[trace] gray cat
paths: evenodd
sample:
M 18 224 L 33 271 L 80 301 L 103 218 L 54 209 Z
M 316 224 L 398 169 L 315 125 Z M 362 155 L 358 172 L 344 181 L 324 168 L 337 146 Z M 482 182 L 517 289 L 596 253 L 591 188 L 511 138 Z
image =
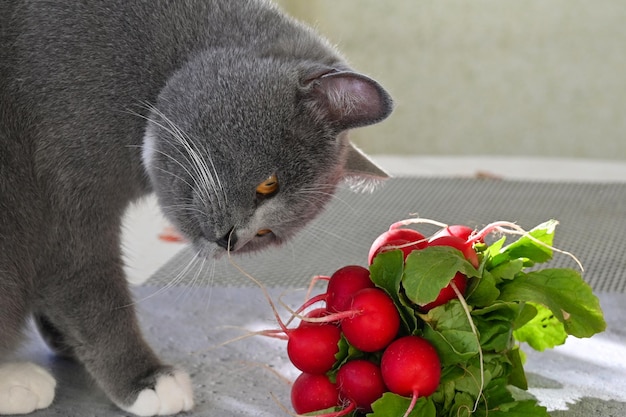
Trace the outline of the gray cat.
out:
M 162 363 L 142 338 L 123 271 L 120 244 L 120 221 L 129 203 L 154 191 L 165 214 L 205 257 L 219 256 L 227 251 L 247 252 L 282 243 L 322 210 L 342 179 L 359 183 L 382 178 L 386 175 L 349 143 L 345 131 L 378 122 L 391 113 L 392 100 L 376 81 L 352 71 L 341 56 L 312 30 L 287 17 L 269 2 L 252 0 L 102 1 L 1 1 L 0 8 L 0 360 L 0 414 L 32 412 L 53 402 L 55 382 L 48 372 L 33 363 L 6 363 L 7 354 L 15 349 L 30 314 L 53 349 L 82 363 L 112 401 L 124 410 L 140 415 L 172 414 L 193 408 L 191 381 L 184 372 Z

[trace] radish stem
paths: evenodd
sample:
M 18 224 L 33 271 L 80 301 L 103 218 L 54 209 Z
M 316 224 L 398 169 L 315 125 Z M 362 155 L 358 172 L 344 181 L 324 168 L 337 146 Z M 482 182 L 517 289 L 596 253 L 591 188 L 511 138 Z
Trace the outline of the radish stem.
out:
M 479 391 L 472 413 L 476 411 L 482 395 L 484 388 L 484 361 L 483 354 L 478 333 L 473 320 L 468 306 L 463 295 L 456 285 L 452 280 L 450 283 L 450 285 L 455 292 L 466 314 L 471 329 L 477 340 L 479 358 L 480 372 L 480 384 Z

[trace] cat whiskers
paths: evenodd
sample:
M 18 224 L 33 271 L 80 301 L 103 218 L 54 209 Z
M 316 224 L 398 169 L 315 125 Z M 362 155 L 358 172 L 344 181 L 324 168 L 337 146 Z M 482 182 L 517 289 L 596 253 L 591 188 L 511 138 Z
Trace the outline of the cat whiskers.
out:
M 210 194 L 204 195 L 199 191 L 198 187 L 193 187 L 187 180 L 172 172 L 158 167 L 154 167 L 159 171 L 176 178 L 189 186 L 189 188 L 193 190 L 194 195 L 198 197 L 202 204 L 202 207 L 211 207 L 213 200 Z M 162 209 L 168 213 L 173 214 L 176 212 L 185 212 L 185 214 L 190 214 L 190 212 L 194 212 L 201 217 L 207 215 L 206 211 L 197 207 L 191 203 L 186 204 L 182 203 L 177 205 L 162 205 Z
M 133 301 L 132 303 L 125 305 L 117 307 L 119 309 L 131 307 L 145 301 L 157 296 L 161 294 L 171 288 L 183 282 L 187 275 L 189 271 L 194 269 L 201 260 L 204 262 L 205 258 L 200 255 L 200 251 L 196 251 L 189 260 L 183 268 L 179 271 L 177 275 L 164 285 L 160 287 L 155 291 L 150 294 Z
M 327 191 L 321 187 L 316 188 L 303 188 L 297 191 L 296 194 L 306 195 L 310 197 L 315 197 L 321 202 L 325 203 L 328 199 L 325 197 L 330 197 L 330 201 L 337 201 L 343 204 L 347 208 L 348 208 L 353 212 L 355 212 L 355 209 L 352 204 L 351 204 L 337 195 L 337 193 L 332 193 Z
M 192 204 L 179 204 L 177 205 L 169 205 L 163 206 L 163 210 L 168 213 L 173 215 L 180 214 L 188 215 L 193 214 L 206 215 L 205 211 L 202 210 Z
M 202 189 L 208 191 L 210 195 L 212 191 L 216 197 L 218 205 L 223 209 L 227 203 L 227 197 L 224 188 L 214 165 L 212 157 L 207 153 L 208 164 L 202 156 L 200 150 L 194 142 L 190 140 L 189 136 L 164 114 L 154 106 L 150 106 L 149 109 L 163 120 L 168 126 L 164 126 L 151 118 L 149 122 L 153 123 L 167 131 L 185 150 L 188 156 L 187 161 L 193 166 L 197 179 L 201 181 Z
M 154 152 L 165 157 L 180 167 L 194 182 L 195 186 L 179 175 L 159 167 L 153 166 L 152 169 L 154 169 L 176 178 L 187 185 L 191 189 L 198 189 L 203 190 L 204 188 L 198 181 L 198 176 L 191 172 L 188 167 L 177 158 L 170 154 L 160 150 L 153 149 Z M 168 128 L 145 116 L 135 112 L 130 112 L 131 114 L 144 119 L 160 127 L 165 130 L 168 130 Z M 191 163 L 188 157 L 179 150 L 175 148 L 187 162 Z M 175 134 L 170 131 L 171 136 Z
M 194 256 L 195 261 L 199 259 L 201 260 L 200 266 L 194 266 L 195 271 L 193 275 L 185 285 L 183 290 L 177 299 L 182 301 L 184 303 L 186 298 L 191 297 L 196 287 L 203 286 L 204 278 L 207 277 L 207 285 L 209 288 L 209 293 L 207 298 L 206 311 L 209 308 L 212 296 L 215 267 L 215 260 L 214 258 L 210 264 L 210 273 L 207 274 L 205 268 L 207 261 L 209 258 L 205 256 L 202 256 L 200 251 L 197 251 Z
M 167 132 L 172 139 L 170 142 L 171 148 L 175 149 L 179 156 L 160 150 L 153 150 L 178 165 L 193 181 L 197 185 L 193 188 L 188 181 L 184 180 L 185 185 L 186 184 L 196 191 L 204 204 L 215 201 L 223 209 L 227 204 L 227 195 L 222 182 L 216 169 L 212 158 L 209 152 L 205 150 L 206 158 L 203 158 L 201 151 L 191 138 L 161 111 L 153 105 L 149 103 L 143 103 L 143 107 L 157 116 L 162 119 L 163 123 L 141 114 L 131 111 L 130 113 L 145 120 Z M 179 177 L 168 171 L 168 174 L 173 175 L 182 180 L 184 179 Z M 189 165 L 182 163 L 179 157 Z

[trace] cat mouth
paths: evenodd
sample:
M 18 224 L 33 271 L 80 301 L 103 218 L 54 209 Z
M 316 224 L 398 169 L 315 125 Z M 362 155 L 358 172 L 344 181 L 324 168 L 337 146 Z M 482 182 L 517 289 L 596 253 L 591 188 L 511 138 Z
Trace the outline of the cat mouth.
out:
M 243 237 L 232 230 L 225 236 L 212 242 L 215 249 L 214 253 L 216 257 L 220 257 L 228 253 L 246 253 L 258 251 L 268 246 L 279 244 L 280 240 L 273 230 L 269 229 L 259 229 L 255 235 Z

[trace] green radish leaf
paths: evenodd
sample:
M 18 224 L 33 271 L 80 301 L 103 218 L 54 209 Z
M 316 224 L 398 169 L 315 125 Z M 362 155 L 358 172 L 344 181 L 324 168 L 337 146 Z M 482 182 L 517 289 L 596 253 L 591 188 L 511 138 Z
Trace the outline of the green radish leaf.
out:
M 372 404 L 372 412 L 367 414 L 368 417 L 393 417 L 404 416 L 410 405 L 411 399 L 388 392 Z M 408 417 L 437 417 L 436 407 L 430 397 L 422 397 L 417 399 L 413 409 L 408 415 Z
M 510 350 L 514 344 L 512 336 L 513 325 L 516 320 L 522 311 L 522 307 L 517 303 L 512 302 L 508 303 L 498 302 L 490 306 L 480 309 L 475 309 L 472 313 L 473 320 L 480 336 L 480 343 L 483 351 L 502 352 Z
M 550 417 L 550 415 L 545 407 L 539 405 L 535 399 L 528 400 L 514 401 L 508 403 L 500 404 L 498 407 L 491 409 L 486 413 L 477 413 L 473 416 L 490 417 Z
M 493 303 L 499 297 L 500 293 L 496 285 L 496 281 L 489 271 L 482 269 L 482 276 L 471 279 L 466 296 L 467 304 L 482 307 L 487 306 Z
M 563 323 L 565 331 L 569 334 L 578 337 L 589 337 L 604 330 L 606 325 L 598 298 L 594 295 L 590 286 L 585 282 L 577 271 L 569 269 L 545 269 L 518 275 L 516 279 L 504 284 L 501 289 L 500 300 L 505 301 L 512 301 L 531 302 L 543 305 L 550 309 L 556 318 Z
M 302 414 L 305 416 L 312 416 L 310 417 L 318 416 L 322 416 L 340 411 L 341 411 L 341 407 L 331 407 L 331 408 L 320 410 Z
M 336 360 L 332 368 L 329 372 L 328 375 L 332 382 L 335 382 L 336 373 L 342 365 L 351 360 L 363 358 L 367 356 L 364 352 L 360 351 L 349 343 L 342 334 L 342 335 L 338 343 L 338 351 L 335 355 Z
M 522 271 L 524 267 L 524 261 L 520 259 L 513 259 L 506 262 L 502 263 L 495 267 L 488 272 L 493 276 L 495 281 L 499 283 L 505 280 L 511 280 L 515 278 L 516 274 Z
M 374 284 L 384 290 L 391 295 L 397 295 L 400 291 L 400 286 L 402 278 L 404 266 L 403 252 L 400 250 L 391 250 L 377 255 L 370 266 L 370 277 Z
M 507 353 L 507 357 L 511 364 L 511 370 L 508 379 L 507 383 L 523 390 L 528 390 L 528 384 L 524 369 L 523 368 L 523 363 L 519 347 L 515 347 Z
M 401 291 L 401 284 L 404 268 L 404 258 L 402 250 L 394 250 L 378 254 L 370 267 L 370 278 L 375 285 L 383 289 L 393 300 L 400 315 L 403 327 L 403 333 L 408 335 L 413 333 L 417 327 L 417 320 L 413 309 L 402 296 Z
M 468 410 L 472 410 L 474 406 L 475 400 L 472 395 L 465 392 L 459 392 L 457 391 L 454 396 L 452 403 L 449 408 L 450 410 L 447 415 L 448 417 L 467 416 L 468 414 Z
M 563 344 L 567 338 L 567 333 L 562 322 L 555 317 L 551 310 L 540 304 L 536 304 L 528 303 L 528 305 L 533 305 L 537 312 L 534 318 L 518 329 L 513 332 L 514 337 L 519 341 L 528 343 L 535 350 L 540 351 Z
M 492 243 L 486 247 L 483 251 L 483 256 L 486 258 L 492 258 L 500 253 L 503 247 L 507 237 L 503 237 L 498 240 Z
M 528 232 L 528 235 L 521 236 L 518 240 L 502 248 L 498 254 L 494 254 L 490 262 L 491 266 L 489 269 L 496 267 L 509 260 L 519 259 L 524 260 L 524 266 L 531 266 L 536 263 L 541 263 L 546 262 L 552 258 L 553 252 L 551 248 L 553 241 L 555 229 L 558 224 L 557 220 L 550 220 L 537 226 Z
M 417 305 L 425 305 L 435 300 L 442 289 L 448 285 L 456 273 L 460 272 L 469 277 L 475 277 L 479 275 L 477 270 L 465 259 L 460 251 L 454 248 L 445 246 L 433 246 L 410 253 L 407 258 L 402 282 L 408 298 Z
M 512 416 L 519 417 L 525 416 L 536 417 L 549 417 L 546 408 L 538 405 L 536 399 L 529 395 L 525 395 L 525 399 L 518 399 L 513 396 L 511 391 L 508 389 L 506 376 L 493 379 L 484 391 L 484 395 L 485 401 L 481 402 L 477 412 L 471 416 L 489 417 L 495 414 L 501 417 L 508 417 Z
M 449 410 L 454 401 L 456 393 L 455 386 L 455 381 L 466 373 L 461 367 L 455 366 L 449 366 L 442 369 L 440 384 L 436 392 L 431 395 L 431 398 L 435 404 L 439 406 L 440 409 Z
M 520 328 L 530 321 L 536 316 L 538 312 L 533 303 L 519 303 L 522 305 L 522 309 L 514 324 L 513 325 L 513 329 L 516 330 Z
M 467 415 L 467 410 L 473 410 L 478 398 L 478 413 L 487 404 L 492 406 L 513 401 L 513 397 L 507 388 L 507 381 L 511 366 L 507 357 L 501 354 L 486 354 L 484 358 L 484 371 L 481 378 L 480 358 L 476 356 L 463 366 L 454 365 L 444 368 L 440 385 L 438 389 L 431 397 L 441 411 L 438 415 L 454 417 Z
M 453 300 L 441 306 L 432 309 L 425 315 L 419 316 L 427 323 L 423 330 L 423 337 L 429 341 L 435 348 L 439 354 L 440 360 L 443 366 L 453 365 L 466 362 L 471 358 L 478 355 L 479 349 L 478 341 L 475 334 L 473 333 L 466 314 L 458 300 Z

